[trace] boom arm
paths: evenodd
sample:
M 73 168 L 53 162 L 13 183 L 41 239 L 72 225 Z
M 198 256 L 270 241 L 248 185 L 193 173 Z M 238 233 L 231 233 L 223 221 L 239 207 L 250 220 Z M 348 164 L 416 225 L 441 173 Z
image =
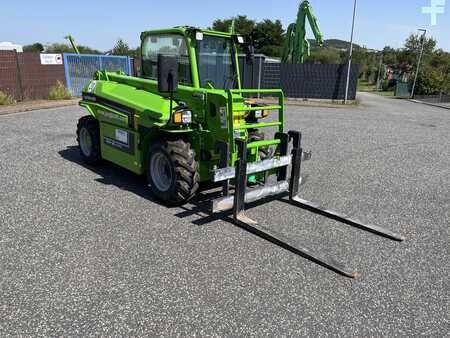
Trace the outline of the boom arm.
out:
M 69 40 L 70 43 L 76 54 L 80 54 L 80 53 L 76 45 L 73 37 L 69 34 L 70 35 L 65 36 L 65 39 Z
M 284 62 L 299 63 L 303 63 L 306 55 L 310 56 L 310 47 L 309 42 L 306 38 L 306 20 L 308 19 L 310 25 L 316 40 L 319 46 L 322 46 L 324 41 L 323 36 L 318 26 L 317 19 L 313 13 L 312 5 L 306 0 L 301 3 L 299 9 L 296 23 L 289 26 L 284 46 L 282 60 Z

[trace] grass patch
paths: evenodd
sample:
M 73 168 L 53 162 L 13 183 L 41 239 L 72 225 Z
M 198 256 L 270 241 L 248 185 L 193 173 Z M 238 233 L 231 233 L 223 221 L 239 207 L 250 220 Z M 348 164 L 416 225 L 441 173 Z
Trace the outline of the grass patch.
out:
M 0 92 L 0 105 L 8 105 L 15 104 L 16 102 L 14 98 L 12 96 L 1 91 Z
M 364 80 L 359 80 L 358 83 L 358 89 L 356 90 L 363 92 L 368 92 L 376 94 L 385 97 L 395 97 L 395 92 L 391 90 L 392 91 L 381 91 L 377 90 L 376 85 Z
M 358 91 L 367 92 L 375 92 L 376 90 L 376 85 L 364 80 L 359 80 L 357 89 Z
M 49 93 L 49 97 L 48 95 L 49 100 L 62 100 L 71 99 L 71 94 L 70 92 L 61 81 L 58 80 L 55 85 L 51 87 Z
M 395 97 L 395 92 L 393 91 L 378 91 L 373 93 L 375 93 L 375 94 L 386 97 Z

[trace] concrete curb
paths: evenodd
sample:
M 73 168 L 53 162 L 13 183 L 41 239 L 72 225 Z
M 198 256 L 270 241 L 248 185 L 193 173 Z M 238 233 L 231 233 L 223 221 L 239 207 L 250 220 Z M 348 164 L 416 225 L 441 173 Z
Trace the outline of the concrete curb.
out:
M 32 101 L 24 102 L 8 106 L 0 107 L 0 115 L 6 115 L 36 110 L 45 109 L 64 107 L 68 106 L 77 105 L 80 99 L 76 98 L 78 99 L 62 100 L 54 101 L 46 100 Z
M 450 106 L 446 106 L 438 104 L 426 102 L 421 101 L 412 99 L 408 99 L 408 101 L 412 102 L 426 105 L 431 106 L 432 106 L 445 109 L 450 110 Z

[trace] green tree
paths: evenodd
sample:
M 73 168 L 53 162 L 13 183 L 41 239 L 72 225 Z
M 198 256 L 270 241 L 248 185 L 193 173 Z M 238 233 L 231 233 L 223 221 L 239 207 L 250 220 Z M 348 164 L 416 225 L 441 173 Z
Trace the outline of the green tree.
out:
M 411 34 L 405 42 L 404 48 L 397 51 L 397 68 L 404 68 L 408 65 L 412 65 L 416 66 L 422 46 L 422 35 L 415 34 Z M 428 60 L 428 59 L 434 52 L 436 48 L 437 43 L 435 39 L 425 37 L 424 41 L 423 60 L 425 64 Z
M 141 56 L 141 48 L 140 46 L 138 47 L 134 50 L 134 54 L 133 57 L 140 58 Z
M 283 37 L 284 31 L 280 20 L 273 21 L 269 19 L 266 19 L 262 21 L 257 23 L 252 35 L 256 52 L 264 54 L 268 56 L 280 56 L 282 51 L 283 45 Z
M 416 52 L 414 53 L 420 52 L 422 44 L 422 40 L 423 36 L 418 34 L 411 34 L 407 39 L 405 43 L 405 48 L 407 51 Z M 424 42 L 424 54 L 430 54 L 434 52 L 437 44 L 437 42 L 434 38 L 430 37 L 430 38 L 425 37 Z
M 398 52 L 396 49 L 389 47 L 391 46 L 387 46 L 382 50 L 383 56 L 383 63 L 389 65 L 393 65 L 397 64 L 398 60 L 397 56 Z
M 80 53 L 93 54 L 102 54 L 104 53 L 96 49 L 94 49 L 90 47 L 82 45 L 79 45 L 77 46 L 80 52 Z M 73 49 L 71 48 L 70 49 L 73 53 Z
M 312 51 L 310 56 L 306 58 L 306 62 L 308 63 L 331 64 L 341 64 L 342 62 L 341 52 L 337 49 L 333 48 L 320 48 L 322 49 L 317 49 L 313 51 Z
M 47 46 L 45 51 L 48 53 L 73 53 L 74 51 L 71 46 L 68 45 L 64 43 L 54 43 L 48 46 Z
M 379 56 L 377 52 L 371 51 L 366 48 L 367 47 L 354 46 L 353 51 L 352 59 L 352 63 L 359 66 L 359 77 L 368 78 L 372 76 L 376 69 L 378 69 L 379 60 Z M 348 63 L 348 50 L 342 50 L 340 60 L 341 58 L 341 63 Z
M 252 36 L 252 34 L 256 27 L 256 21 L 249 19 L 244 15 L 239 15 L 238 17 L 221 20 L 219 19 L 214 21 L 212 25 L 212 29 L 216 31 L 229 32 L 233 19 L 235 20 L 235 29 L 236 33 L 244 36 L 248 37 Z
M 444 74 L 438 69 L 434 68 L 429 65 L 424 65 L 421 69 L 418 76 L 416 85 L 415 94 L 422 95 L 435 95 L 440 93 L 444 91 L 445 87 L 445 82 L 446 78 Z
M 30 45 L 26 45 L 23 47 L 23 51 L 26 52 L 36 52 L 40 53 L 44 51 L 44 47 L 42 43 L 37 42 Z
M 211 28 L 217 31 L 229 32 L 234 18 L 235 24 L 235 32 L 245 37 L 247 41 L 251 40 L 254 45 L 256 53 L 261 53 L 270 56 L 280 56 L 283 43 L 283 36 L 284 32 L 282 24 L 280 20 L 273 21 L 269 19 L 265 19 L 261 22 L 257 22 L 248 18 L 247 16 L 239 15 L 238 17 L 214 21 Z
M 64 43 L 54 43 L 46 47 L 45 52 L 50 53 L 74 53 L 74 51 L 72 47 Z M 81 45 L 77 45 L 78 49 L 79 49 L 80 53 L 95 54 L 104 54 L 100 51 L 86 46 Z
M 120 55 L 124 56 L 128 55 L 129 56 L 134 55 L 134 52 L 129 46 L 123 39 L 119 38 L 116 42 L 115 46 L 114 47 L 111 52 L 112 55 Z
M 450 93 L 450 54 L 441 50 L 437 50 L 426 58 L 425 58 L 420 70 L 417 81 L 415 93 L 419 95 L 433 95 L 441 93 Z

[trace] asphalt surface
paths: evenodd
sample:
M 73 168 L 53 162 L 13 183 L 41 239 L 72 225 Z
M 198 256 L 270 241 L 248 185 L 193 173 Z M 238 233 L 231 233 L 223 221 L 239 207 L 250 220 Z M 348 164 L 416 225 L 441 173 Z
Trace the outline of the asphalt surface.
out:
M 204 194 L 183 208 L 167 208 L 155 202 L 143 179 L 110 164 L 97 169 L 81 164 L 74 133 L 77 119 L 86 113 L 77 106 L 0 116 L 0 335 L 60 336 L 137 335 L 192 336 L 417 336 L 444 337 L 450 332 L 450 250 L 449 235 L 450 213 L 450 114 L 448 110 L 361 93 L 361 106 L 337 109 L 288 106 L 287 127 L 303 131 L 304 148 L 313 150 L 313 159 L 302 167 L 306 181 L 301 196 L 407 236 L 404 243 L 394 242 L 294 207 L 282 200 L 252 207 L 247 214 L 267 227 L 357 269 L 362 275 L 359 280 L 348 279 L 294 254 L 234 225 L 225 219 L 208 216 Z

